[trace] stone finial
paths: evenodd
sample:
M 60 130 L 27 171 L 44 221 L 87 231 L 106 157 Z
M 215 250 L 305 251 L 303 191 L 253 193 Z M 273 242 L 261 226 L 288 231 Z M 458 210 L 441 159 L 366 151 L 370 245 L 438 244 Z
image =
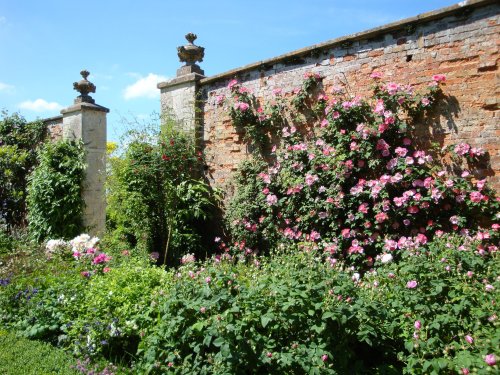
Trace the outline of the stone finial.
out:
M 87 103 L 95 104 L 95 100 L 88 94 L 96 92 L 96 86 L 86 79 L 90 73 L 86 70 L 82 70 L 80 73 L 83 79 L 78 82 L 73 82 L 73 88 L 81 94 L 74 100 L 75 105 L 76 104 L 84 102 Z
M 195 62 L 202 62 L 204 57 L 204 47 L 198 46 L 192 43 L 197 39 L 197 35 L 193 33 L 189 33 L 184 36 L 188 42 L 188 45 L 177 47 L 179 60 L 185 63 L 177 72 L 177 76 L 181 76 L 192 73 L 204 74 L 203 70 Z
M 194 40 L 197 40 L 197 35 L 193 33 L 189 33 L 184 36 L 189 43 L 187 45 L 178 47 L 178 55 L 181 62 L 185 62 L 185 65 L 195 65 L 196 61 L 202 62 L 204 55 L 204 48 L 193 44 Z

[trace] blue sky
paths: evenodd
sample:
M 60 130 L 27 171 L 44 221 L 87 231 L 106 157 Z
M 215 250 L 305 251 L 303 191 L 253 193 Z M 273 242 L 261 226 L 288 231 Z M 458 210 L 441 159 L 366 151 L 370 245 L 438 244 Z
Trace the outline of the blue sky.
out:
M 79 72 L 84 68 L 92 72 L 89 78 L 98 88 L 93 96 L 97 103 L 111 109 L 108 119 L 108 140 L 117 140 L 126 127 L 123 120 L 148 119 L 152 113 L 159 110 L 159 93 L 155 83 L 173 77 L 180 64 L 176 54 L 176 47 L 185 44 L 184 35 L 188 32 L 195 32 L 199 37 L 195 43 L 205 47 L 205 59 L 201 65 L 208 76 L 314 44 L 454 4 L 459 1 L 443 0 L 416 1 L 412 0 L 312 0 L 192 1 L 170 1 L 86 0 L 82 1 L 58 0 L 0 0 L 0 109 L 20 113 L 29 120 L 59 115 L 60 108 L 70 106 L 77 94 L 71 83 L 80 79 Z

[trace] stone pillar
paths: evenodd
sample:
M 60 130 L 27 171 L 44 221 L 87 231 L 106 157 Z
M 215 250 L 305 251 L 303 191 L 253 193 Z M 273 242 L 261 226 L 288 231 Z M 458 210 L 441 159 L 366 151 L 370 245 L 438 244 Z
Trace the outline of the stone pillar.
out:
M 174 121 L 176 126 L 181 129 L 196 136 L 198 117 L 197 92 L 198 88 L 198 82 L 204 77 L 204 71 L 195 63 L 203 60 L 205 48 L 192 44 L 197 37 L 194 33 L 190 33 L 185 36 L 188 41 L 188 45 L 178 47 L 178 55 L 181 62 L 185 62 L 185 65 L 178 69 L 176 78 L 166 82 L 159 83 L 157 87 L 161 90 L 161 109 L 162 121 L 165 122 L 170 120 Z
M 105 213 L 106 209 L 105 190 L 106 164 L 106 115 L 110 110 L 97 104 L 88 94 L 95 93 L 95 85 L 87 80 L 89 72 L 84 70 L 81 73 L 83 80 L 74 83 L 74 89 L 80 92 L 73 105 L 62 110 L 63 120 L 63 139 L 70 140 L 82 139 L 86 154 L 86 167 L 82 194 L 85 205 L 83 219 L 83 223 L 89 234 L 100 236 L 105 232 Z

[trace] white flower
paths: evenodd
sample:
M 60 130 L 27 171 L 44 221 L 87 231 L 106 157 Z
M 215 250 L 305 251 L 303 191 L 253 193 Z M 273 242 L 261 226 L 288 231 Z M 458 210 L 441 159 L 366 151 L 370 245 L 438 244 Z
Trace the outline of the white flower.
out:
M 57 253 L 61 252 L 68 246 L 67 242 L 61 239 L 56 239 L 54 240 L 49 240 L 46 245 L 46 249 L 45 252 L 46 254 L 49 258 L 53 255 Z
M 392 255 L 388 253 L 384 253 L 383 255 L 382 253 L 381 259 L 380 259 L 383 264 L 388 263 L 392 261 L 393 260 L 393 256 Z

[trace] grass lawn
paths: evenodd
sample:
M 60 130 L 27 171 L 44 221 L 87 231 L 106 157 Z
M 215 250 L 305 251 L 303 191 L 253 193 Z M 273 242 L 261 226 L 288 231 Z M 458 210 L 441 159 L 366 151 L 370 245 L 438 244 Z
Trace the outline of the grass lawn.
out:
M 75 365 L 75 360 L 69 354 L 46 343 L 26 339 L 9 332 L 0 330 L 0 374 L 5 375 L 26 375 L 30 374 L 37 375 L 42 375 L 55 374 L 60 375 L 79 374 L 76 370 L 71 367 Z

